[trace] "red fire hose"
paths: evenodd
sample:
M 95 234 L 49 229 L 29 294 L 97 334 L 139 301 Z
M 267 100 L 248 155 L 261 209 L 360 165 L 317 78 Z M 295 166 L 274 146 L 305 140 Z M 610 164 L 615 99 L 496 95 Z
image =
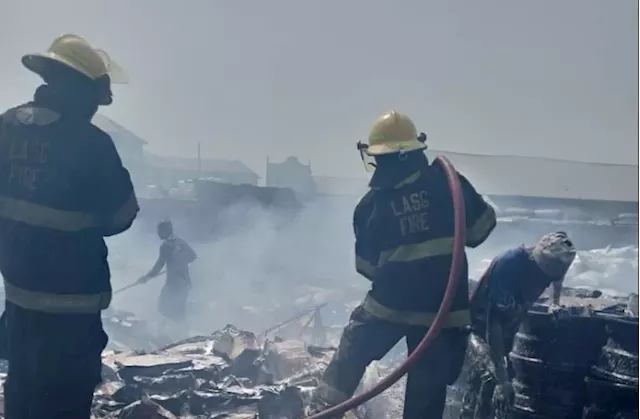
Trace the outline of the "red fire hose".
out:
M 427 333 L 417 347 L 399 367 L 369 390 L 347 400 L 340 404 L 306 418 L 304 419 L 324 419 L 342 415 L 346 412 L 368 401 L 383 392 L 399 380 L 420 357 L 424 352 L 438 337 L 444 321 L 449 312 L 456 293 L 464 264 L 464 254 L 466 238 L 465 206 L 460 183 L 457 173 L 449 160 L 443 156 L 439 156 L 433 161 L 442 167 L 446 175 L 449 187 L 452 193 L 455 225 L 452 261 L 447 287 L 441 304 L 432 324 Z

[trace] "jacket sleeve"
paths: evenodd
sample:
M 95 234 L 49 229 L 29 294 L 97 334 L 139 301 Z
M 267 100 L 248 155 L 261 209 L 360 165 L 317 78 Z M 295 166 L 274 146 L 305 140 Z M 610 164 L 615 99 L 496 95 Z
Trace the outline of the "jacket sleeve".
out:
M 95 186 L 100 192 L 99 227 L 102 231 L 103 236 L 110 236 L 119 234 L 129 229 L 137 215 L 139 208 L 129 173 L 123 166 L 121 159 L 110 137 L 106 134 L 102 133 L 104 137 L 96 145 L 98 158 L 96 162 L 97 168 L 95 172 L 97 177 Z
M 466 208 L 466 223 L 467 233 L 466 246 L 474 248 L 480 245 L 485 241 L 496 226 L 496 215 L 494 210 L 482 197 L 475 189 L 472 185 L 463 175 L 459 174 L 459 177 Z
M 355 259 L 356 271 L 371 281 L 374 281 L 377 274 L 377 266 L 380 253 L 376 246 L 376 242 L 374 238 L 371 222 L 373 218 L 375 210 L 375 206 L 372 198 L 374 193 L 370 192 L 360 201 L 354 212 L 353 225 L 355 237 Z

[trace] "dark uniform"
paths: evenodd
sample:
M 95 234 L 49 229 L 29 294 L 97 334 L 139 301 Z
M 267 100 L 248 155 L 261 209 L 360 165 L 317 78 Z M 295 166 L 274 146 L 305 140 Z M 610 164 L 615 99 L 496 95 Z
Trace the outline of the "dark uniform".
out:
M 336 405 L 352 396 L 366 368 L 372 361 L 381 359 L 401 338 L 406 337 L 408 350 L 412 352 L 423 338 L 434 318 L 444 296 L 452 258 L 454 229 L 453 201 L 444 172 L 438 165 L 428 165 L 425 160 L 423 167 L 413 173 L 400 170 L 394 171 L 393 177 L 384 174 L 377 168 L 370 184 L 370 190 L 356 207 L 354 215 L 354 228 L 356 240 L 356 270 L 372 282 L 372 288 L 361 305 L 355 309 L 343 334 L 340 345 L 319 386 L 316 397 L 317 404 Z M 433 418 L 442 417 L 446 395 L 446 386 L 454 382 L 460 371 L 465 353 L 467 338 L 465 327 L 470 324 L 468 293 L 467 263 L 466 258 L 457 294 L 439 337 L 408 374 L 404 414 L 404 419 Z M 467 245 L 473 247 L 480 245 L 492 231 L 496 223 L 495 213 L 463 176 L 459 175 L 466 205 Z
M 172 235 L 164 241 L 160 248 L 159 257 L 151 270 L 146 277 L 152 277 L 158 275 L 166 264 L 166 282 L 160 293 L 158 308 L 160 313 L 167 318 L 179 323 L 184 322 L 188 295 L 191 288 L 191 279 L 188 265 L 195 260 L 197 256 L 191 247 L 184 240 Z
M 101 353 L 107 342 L 107 336 L 103 330 L 100 312 L 109 306 L 111 298 L 110 274 L 104 237 L 117 234 L 129 228 L 139 210 L 128 172 L 124 167 L 110 137 L 91 123 L 95 109 L 88 109 L 61 92 L 45 84 L 37 90 L 34 101 L 9 110 L 0 116 L 0 270 L 4 278 L 6 305 L 4 316 L 7 327 L 9 371 L 5 387 L 5 414 L 8 419 L 89 418 L 94 389 L 101 379 Z

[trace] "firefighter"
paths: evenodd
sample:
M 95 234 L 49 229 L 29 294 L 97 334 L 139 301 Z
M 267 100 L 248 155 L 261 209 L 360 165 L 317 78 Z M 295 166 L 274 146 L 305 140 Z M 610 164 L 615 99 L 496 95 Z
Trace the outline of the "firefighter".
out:
M 430 165 L 424 152 L 426 146 L 424 137 L 418 138 L 414 123 L 405 115 L 392 111 L 379 117 L 371 129 L 368 144 L 358 144 L 362 156 L 374 158 L 375 171 L 369 184 L 370 189 L 355 208 L 353 220 L 355 239 L 356 271 L 372 282 L 372 287 L 362 303 L 353 311 L 338 348 L 312 398 L 311 413 L 320 411 L 344 401 L 352 396 L 366 368 L 372 361 L 381 359 L 400 339 L 406 338 L 408 351 L 412 352 L 426 334 L 442 301 L 447 283 L 452 259 L 454 228 L 453 201 L 444 171 L 437 165 Z M 439 337 L 408 374 L 404 412 L 404 419 L 439 418 L 443 415 L 447 386 L 456 380 L 464 359 L 470 315 L 468 304 L 468 269 L 466 258 L 458 291 Z M 466 207 L 467 246 L 475 247 L 484 242 L 496 225 L 495 211 L 482 198 L 464 176 L 459 175 Z
M 112 63 L 104 53 L 76 35 L 67 34 L 56 38 L 46 53 L 25 55 L 22 59 L 23 66 L 41 77 L 44 82 L 36 91 L 32 101 L 8 110 L 0 115 L 0 268 L 4 281 L 9 371 L 4 388 L 6 419 L 89 418 L 94 389 L 101 379 L 101 353 L 108 340 L 101 323 L 101 311 L 109 306 L 111 298 L 110 274 L 104 237 L 122 233 L 130 227 L 138 212 L 138 205 L 128 171 L 124 168 L 111 138 L 90 122 L 99 107 L 112 103 L 110 68 Z
M 170 220 L 163 220 L 157 226 L 157 234 L 162 241 L 157 261 L 148 273 L 139 279 L 139 283 L 145 283 L 151 279 L 158 276 L 166 264 L 166 281 L 160 293 L 158 308 L 160 313 L 167 319 L 177 325 L 184 325 L 186 321 L 186 306 L 191 284 L 189 265 L 198 257 L 193 249 L 182 239 L 175 236 L 173 232 L 173 226 Z
M 489 375 L 482 371 L 471 371 L 465 396 L 465 404 L 469 405 L 466 410 L 475 411 L 475 419 L 490 417 L 492 407 L 502 411 L 509 410 L 513 397 L 513 389 L 510 382 L 506 355 L 511 351 L 516 332 L 528 311 L 548 287 L 552 287 L 551 311 L 557 311 L 559 307 L 563 280 L 576 255 L 576 249 L 566 233 L 559 231 L 546 234 L 532 247 L 522 246 L 509 250 L 495 259 L 487 270 L 471 300 L 474 332 L 484 339 L 484 344 L 488 345 L 488 350 L 493 366 Z M 484 376 L 479 387 L 471 382 L 480 375 Z

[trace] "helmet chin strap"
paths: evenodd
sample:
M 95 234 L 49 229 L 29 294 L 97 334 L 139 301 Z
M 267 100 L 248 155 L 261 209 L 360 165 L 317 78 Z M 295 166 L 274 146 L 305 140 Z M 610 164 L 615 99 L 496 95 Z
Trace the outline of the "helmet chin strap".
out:
M 358 140 L 357 144 L 357 148 L 360 153 L 361 158 L 366 170 L 368 165 L 376 169 L 377 165 L 374 163 L 365 161 L 365 155 L 369 147 L 369 145 Z M 399 161 L 406 161 L 409 153 L 401 150 L 398 154 Z M 418 141 L 426 145 L 427 135 L 422 131 L 417 138 Z
M 361 159 L 365 168 L 365 171 L 370 172 L 371 172 L 377 168 L 377 166 L 374 162 L 370 161 L 369 161 L 365 158 L 366 152 L 368 149 L 368 144 L 358 141 L 357 146 L 357 148 L 360 154 Z M 370 169 L 371 166 L 374 169 Z

